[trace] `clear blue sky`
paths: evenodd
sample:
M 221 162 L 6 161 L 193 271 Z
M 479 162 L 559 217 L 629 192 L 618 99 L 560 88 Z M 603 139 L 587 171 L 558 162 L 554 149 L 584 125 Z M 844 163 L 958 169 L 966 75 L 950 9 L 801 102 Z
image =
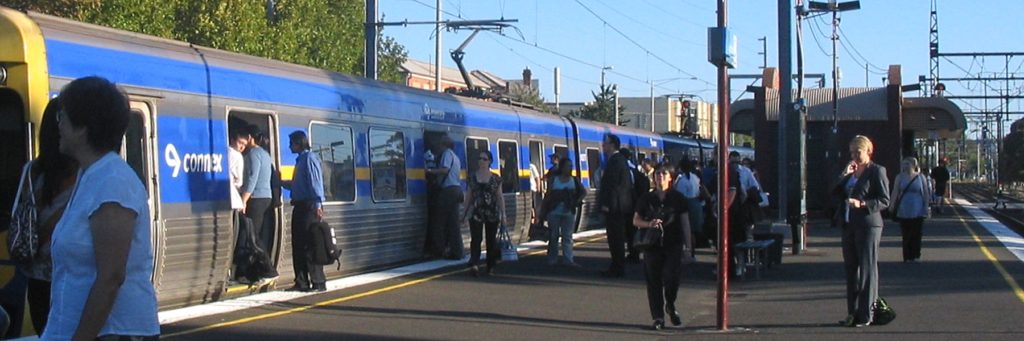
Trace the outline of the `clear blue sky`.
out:
M 541 82 L 541 93 L 549 102 L 554 100 L 552 68 L 560 67 L 562 75 L 562 102 L 588 101 L 600 82 L 601 65 L 612 66 L 606 82 L 618 84 L 621 96 L 649 97 L 649 80 L 681 79 L 657 82 L 656 94 L 691 93 L 715 101 L 715 68 L 706 61 L 706 28 L 716 24 L 715 0 L 443 0 L 445 19 L 518 19 L 516 26 L 522 34 L 506 29 L 503 37 L 495 33 L 480 33 L 466 50 L 465 63 L 469 69 L 484 69 L 509 79 L 521 78 L 522 68 L 529 67 Z M 879 86 L 888 64 L 902 64 L 904 84 L 917 82 L 918 75 L 928 75 L 929 0 L 861 0 L 861 10 L 842 13 L 841 30 L 846 49 L 840 46 L 839 55 L 843 86 L 865 86 L 865 62 L 869 62 L 867 81 L 871 86 Z M 940 52 L 1024 52 L 1024 0 L 942 0 L 938 3 Z M 778 65 L 777 0 L 732 0 L 729 5 L 729 22 L 739 39 L 739 67 L 732 70 L 733 74 L 760 73 L 762 44 L 757 39 L 767 35 L 769 67 Z M 806 73 L 828 73 L 831 69 L 830 15 L 804 21 Z M 386 27 L 384 34 L 395 38 L 408 49 L 410 58 L 427 61 L 434 58 L 433 28 L 429 26 Z M 380 13 L 386 21 L 433 21 L 435 0 L 379 0 Z M 952 58 L 940 62 L 941 77 L 965 77 L 982 71 L 988 76 L 1005 72 L 1003 58 Z M 444 32 L 444 66 L 455 67 L 448 54 L 469 36 L 470 31 Z M 982 94 L 981 84 L 946 82 L 950 93 L 959 95 Z M 1010 59 L 1009 72 L 1024 75 L 1024 56 Z M 964 111 L 981 111 L 985 103 L 958 101 Z M 740 96 L 748 81 L 733 82 L 733 98 Z M 1011 111 L 1022 111 L 1021 100 L 1011 100 Z M 1012 93 L 1021 93 L 1024 82 L 1010 84 Z M 992 87 L 1002 87 L 1002 83 L 992 83 Z M 998 105 L 990 103 L 989 108 L 995 110 Z

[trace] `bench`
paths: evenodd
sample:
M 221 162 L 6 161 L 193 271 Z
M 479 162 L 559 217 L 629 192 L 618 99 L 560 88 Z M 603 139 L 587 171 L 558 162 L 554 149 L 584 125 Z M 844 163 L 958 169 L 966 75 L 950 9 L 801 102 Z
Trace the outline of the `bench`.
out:
M 738 244 L 735 247 L 737 255 L 741 255 L 739 266 L 746 268 L 753 267 L 756 279 L 760 279 L 760 274 L 761 268 L 766 268 L 770 261 L 768 255 L 769 248 L 775 243 L 775 240 L 749 240 Z M 741 273 L 741 278 L 747 272 L 745 268 Z

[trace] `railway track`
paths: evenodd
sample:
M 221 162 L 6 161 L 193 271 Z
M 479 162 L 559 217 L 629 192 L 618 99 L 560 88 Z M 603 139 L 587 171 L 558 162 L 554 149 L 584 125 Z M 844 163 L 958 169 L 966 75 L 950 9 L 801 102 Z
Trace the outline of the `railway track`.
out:
M 1007 226 L 1019 233 L 1024 232 L 1024 201 L 1016 197 L 1004 197 L 1007 203 L 1006 208 L 1002 208 L 1002 204 L 997 210 L 993 208 L 996 202 L 996 197 L 994 187 L 988 184 L 974 183 L 953 183 L 953 194 L 976 204 L 983 210 L 991 215 Z

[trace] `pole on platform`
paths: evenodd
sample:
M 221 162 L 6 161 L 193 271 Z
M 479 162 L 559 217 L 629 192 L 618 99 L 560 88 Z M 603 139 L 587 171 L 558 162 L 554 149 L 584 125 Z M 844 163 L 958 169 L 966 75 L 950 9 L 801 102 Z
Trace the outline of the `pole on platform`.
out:
M 442 79 L 442 38 L 444 23 L 442 23 L 442 0 L 436 0 L 436 15 L 435 48 L 435 92 L 443 92 Z
M 718 65 L 717 73 L 719 129 L 718 158 L 718 210 L 720 235 L 719 239 L 718 276 L 717 326 L 719 330 L 728 330 L 728 282 L 730 249 L 729 244 L 728 208 L 727 201 L 729 186 L 728 182 L 729 166 L 728 160 L 729 142 L 729 81 L 728 66 L 723 62 Z M 717 28 L 724 30 L 727 26 L 728 21 L 727 0 L 718 0 L 717 15 Z

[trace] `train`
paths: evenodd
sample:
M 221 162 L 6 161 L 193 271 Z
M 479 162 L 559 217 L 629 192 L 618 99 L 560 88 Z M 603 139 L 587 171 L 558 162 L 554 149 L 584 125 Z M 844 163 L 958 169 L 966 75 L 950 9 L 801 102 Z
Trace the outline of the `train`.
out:
M 580 230 L 603 228 L 596 202 L 602 157 L 601 142 L 605 134 L 616 134 L 637 158 L 710 159 L 714 143 L 550 114 L 524 107 L 428 91 L 98 26 L 42 14 L 0 8 L 0 206 L 11 206 L 22 166 L 34 156 L 41 115 L 48 100 L 73 79 L 96 75 L 117 83 L 129 97 L 132 115 L 121 152 L 148 190 L 155 265 L 153 280 L 161 309 L 194 305 L 291 285 L 290 208 L 287 189 L 272 218 L 275 234 L 270 255 L 281 277 L 259 289 L 229 280 L 236 235 L 229 199 L 227 156 L 229 126 L 239 124 L 255 125 L 267 135 L 271 157 L 283 180 L 291 179 L 295 161 L 284 137 L 296 130 L 306 131 L 322 162 L 325 189 L 324 220 L 334 228 L 337 244 L 344 250 L 340 269 L 325 267 L 329 279 L 422 261 L 427 221 L 427 183 L 424 167 L 424 151 L 447 133 L 464 168 L 458 171 L 463 179 L 478 166 L 465 157 L 483 149 L 494 152 L 491 170 L 501 175 L 510 232 L 519 242 L 526 239 L 531 219 L 530 166 L 546 170 L 548 154 L 566 155 L 574 162 L 575 174 L 590 191 L 578 222 Z M 0 298 L 6 306 L 17 305 L 23 285 L 10 261 L 0 261 Z M 751 148 L 739 149 L 752 156 Z

